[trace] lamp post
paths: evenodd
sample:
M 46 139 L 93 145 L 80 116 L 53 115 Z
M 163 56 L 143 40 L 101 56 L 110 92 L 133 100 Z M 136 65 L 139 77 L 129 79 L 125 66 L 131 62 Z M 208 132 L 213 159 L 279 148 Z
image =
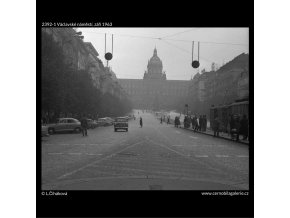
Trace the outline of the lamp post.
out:
M 187 113 L 186 113 L 188 117 L 188 104 L 185 104 L 185 108 L 187 109 Z

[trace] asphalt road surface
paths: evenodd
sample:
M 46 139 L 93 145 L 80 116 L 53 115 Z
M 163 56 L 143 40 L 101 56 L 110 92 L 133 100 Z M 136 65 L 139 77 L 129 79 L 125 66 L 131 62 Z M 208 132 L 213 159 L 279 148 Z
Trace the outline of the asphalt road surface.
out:
M 249 150 L 247 145 L 240 144 L 222 139 L 218 139 L 211 136 L 200 134 L 174 127 L 174 125 L 161 124 L 152 113 L 135 112 L 136 120 L 130 120 L 128 132 L 122 131 L 114 132 L 113 126 L 96 128 L 88 131 L 88 136 L 74 133 L 58 134 L 43 138 L 42 143 L 42 190 L 48 190 L 249 190 Z M 139 125 L 139 116 L 143 117 L 143 129 Z

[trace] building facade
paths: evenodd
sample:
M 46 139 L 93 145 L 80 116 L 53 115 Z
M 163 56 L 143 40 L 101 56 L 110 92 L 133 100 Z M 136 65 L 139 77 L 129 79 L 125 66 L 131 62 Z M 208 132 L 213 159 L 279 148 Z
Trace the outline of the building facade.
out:
M 130 98 L 133 104 L 133 107 L 137 109 L 147 109 L 158 110 L 162 109 L 167 110 L 172 109 L 176 109 L 177 103 L 178 105 L 181 99 L 188 95 L 190 81 L 180 80 L 167 80 L 166 76 L 161 59 L 157 56 L 157 49 L 155 48 L 153 52 L 153 56 L 148 60 L 147 69 L 144 74 L 143 79 L 118 79 L 118 81 Z
M 53 40 L 59 44 L 63 51 L 65 63 L 70 67 L 75 70 L 82 71 L 87 71 L 90 75 L 92 79 L 93 85 L 103 93 L 109 93 L 120 98 L 125 97 L 125 93 L 118 81 L 114 72 L 109 68 L 104 66 L 101 60 L 98 58 L 99 54 L 92 44 L 91 42 L 84 42 L 83 38 L 80 38 L 78 33 L 72 28 L 42 28 L 43 32 L 52 36 Z
M 209 114 L 209 109 L 212 104 L 216 106 L 230 104 L 238 100 L 244 99 L 248 99 L 249 95 L 249 73 L 248 69 L 249 55 L 243 53 L 238 56 L 228 63 L 223 66 L 217 70 L 214 67 L 213 70 L 209 72 L 204 72 L 201 74 L 197 73 L 191 81 L 190 89 L 188 99 L 189 105 L 194 112 L 198 114 Z

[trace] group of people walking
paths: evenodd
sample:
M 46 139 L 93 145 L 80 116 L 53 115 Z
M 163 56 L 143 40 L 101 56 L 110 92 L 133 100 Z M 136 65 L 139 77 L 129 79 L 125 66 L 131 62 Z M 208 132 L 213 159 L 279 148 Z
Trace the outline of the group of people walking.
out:
M 177 129 L 180 125 L 180 117 L 176 116 L 174 122 L 176 128 L 177 126 Z
M 205 132 L 207 128 L 207 119 L 206 115 L 200 115 L 199 117 L 195 116 L 194 116 L 187 118 L 191 121 L 192 127 L 192 129 L 195 131 L 193 132 L 200 131 Z
M 229 134 L 230 134 L 232 139 L 236 139 L 236 141 L 239 141 L 239 136 L 241 135 L 243 136 L 243 140 L 247 140 L 248 138 L 248 119 L 246 115 L 244 114 L 242 118 L 238 115 L 231 115 L 229 120 L 227 130 Z
M 230 116 L 227 123 L 227 131 L 233 141 L 234 140 L 239 141 L 240 139 L 240 135 L 244 136 L 243 137 L 242 139 L 244 140 L 248 140 L 248 119 L 246 115 L 244 114 L 242 118 L 241 117 L 240 115 L 230 115 Z M 219 137 L 219 131 L 220 133 L 222 123 L 219 117 L 215 117 L 214 121 L 213 122 L 212 128 L 214 132 L 214 137 Z
M 240 135 L 244 136 L 243 137 L 242 140 L 248 140 L 248 125 L 249 125 L 247 116 L 245 114 L 241 117 L 240 115 L 231 115 L 226 123 L 227 127 L 227 131 L 233 141 L 234 140 L 239 141 L 240 139 Z M 206 115 L 202 115 L 198 116 L 194 115 L 196 116 L 185 116 L 183 121 L 184 127 L 185 128 L 190 128 L 190 125 L 194 131 L 195 132 L 200 131 L 198 132 L 203 132 L 207 131 L 207 124 L 208 120 Z M 215 117 L 212 123 L 211 122 L 211 127 L 214 132 L 213 136 L 215 137 L 219 137 L 219 132 L 223 129 L 222 125 L 225 125 L 219 117 Z M 176 116 L 174 120 L 174 123 L 175 127 L 180 127 L 181 123 L 180 120 L 180 116 Z M 165 121 L 165 117 L 159 119 L 161 123 Z
M 165 117 L 165 115 L 162 117 L 161 115 L 160 120 L 161 125 L 163 122 L 167 122 L 167 124 L 170 124 L 170 116 Z

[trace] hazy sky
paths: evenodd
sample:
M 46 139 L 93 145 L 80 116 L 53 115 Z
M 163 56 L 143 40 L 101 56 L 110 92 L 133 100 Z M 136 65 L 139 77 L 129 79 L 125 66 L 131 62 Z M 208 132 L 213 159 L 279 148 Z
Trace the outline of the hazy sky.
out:
M 92 43 L 99 54 L 99 57 L 106 66 L 106 61 L 104 57 L 105 47 L 105 33 L 107 33 L 107 53 L 112 51 L 112 34 L 114 34 L 113 58 L 109 63 L 118 78 L 123 78 L 142 79 L 147 66 L 148 60 L 152 57 L 154 48 L 156 46 L 158 55 L 162 61 L 163 65 L 163 71 L 166 71 L 167 79 L 172 80 L 189 80 L 193 75 L 197 73 L 197 69 L 191 68 L 192 52 L 192 41 L 195 41 L 194 46 L 194 59 L 197 59 L 197 42 L 200 41 L 200 71 L 205 68 L 207 70 L 211 70 L 211 63 L 214 62 L 220 65 L 229 61 L 243 52 L 248 53 L 249 48 L 248 43 L 249 38 L 248 28 L 78 28 L 78 31 L 82 31 L 84 37 L 84 41 Z M 151 39 L 153 38 L 162 38 L 160 39 Z

